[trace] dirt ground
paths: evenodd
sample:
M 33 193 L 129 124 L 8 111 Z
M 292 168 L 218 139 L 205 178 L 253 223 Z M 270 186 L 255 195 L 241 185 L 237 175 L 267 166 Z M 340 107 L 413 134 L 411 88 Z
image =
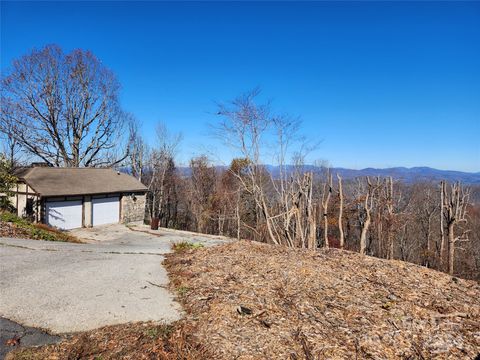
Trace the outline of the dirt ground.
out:
M 11 356 L 15 359 L 135 359 L 368 359 L 474 359 L 480 351 L 480 285 L 474 282 L 458 279 L 442 273 L 399 261 L 389 261 L 333 249 L 311 252 L 242 241 L 216 247 L 188 249 L 168 255 L 165 263 L 171 279 L 171 285 L 187 312 L 186 318 L 169 326 L 170 330 L 148 323 L 131 324 L 108 327 L 74 336 L 61 343 L 36 350 L 26 349 Z
M 385 359 L 473 359 L 480 353 L 480 286 L 474 282 L 453 278 L 445 274 L 400 261 L 389 261 L 333 249 L 314 252 L 289 249 L 250 242 L 238 242 L 219 247 L 186 252 L 169 256 L 166 262 L 170 276 L 188 313 L 187 320 L 200 342 L 215 350 L 217 359 L 345 359 L 362 358 Z

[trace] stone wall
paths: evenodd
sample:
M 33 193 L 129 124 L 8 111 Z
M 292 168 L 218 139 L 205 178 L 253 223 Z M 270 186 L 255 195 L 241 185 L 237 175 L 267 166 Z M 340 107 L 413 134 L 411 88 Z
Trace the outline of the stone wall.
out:
M 121 202 L 121 223 L 139 222 L 143 222 L 145 216 L 146 194 L 135 194 L 133 198 L 130 194 L 123 194 Z
M 84 196 L 83 201 L 83 216 L 84 214 L 83 225 L 85 227 L 92 227 L 92 200 L 91 196 Z

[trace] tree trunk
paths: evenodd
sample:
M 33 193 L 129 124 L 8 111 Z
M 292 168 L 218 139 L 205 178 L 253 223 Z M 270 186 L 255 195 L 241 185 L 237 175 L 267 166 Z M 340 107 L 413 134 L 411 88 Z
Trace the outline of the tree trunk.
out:
M 344 202 L 343 194 L 342 179 L 338 173 L 337 175 L 338 180 L 339 196 L 339 212 L 338 219 L 339 239 L 339 244 L 341 249 L 344 249 L 344 241 L 343 220 L 343 200 Z
M 431 235 L 430 237 L 431 229 L 431 214 L 428 215 L 428 220 L 426 234 L 427 255 L 426 257 L 425 266 L 428 268 L 430 266 L 431 248 Z
M 448 225 L 448 270 L 449 274 L 453 276 L 454 272 L 454 263 L 455 245 L 454 224 L 453 222 Z
M 371 221 L 370 210 L 368 204 L 369 199 L 369 195 L 368 192 L 365 198 L 364 208 L 366 213 L 366 218 L 363 224 L 360 239 L 360 253 L 364 255 L 366 254 L 366 238 L 369 226 L 370 226 Z
M 445 197 L 444 199 L 446 188 L 446 184 L 443 180 L 440 184 L 441 185 L 440 196 L 440 231 L 441 237 L 440 242 L 440 259 L 441 263 L 444 263 L 444 258 L 445 258 L 444 254 L 445 250 L 445 244 L 444 223 L 444 213 L 445 209 L 444 207 Z
M 370 223 L 371 221 L 370 216 L 368 213 L 367 218 L 363 225 L 361 233 L 360 242 L 360 253 L 364 255 L 366 254 L 366 237 Z
M 332 175 L 330 174 L 328 175 L 327 176 L 327 182 L 324 187 L 324 190 L 322 196 L 322 208 L 323 212 L 324 234 L 324 239 L 325 243 L 324 244 L 325 248 L 329 248 L 328 231 L 328 207 L 332 191 Z
M 239 207 L 239 203 L 237 201 L 236 209 L 235 209 L 237 221 L 237 240 L 240 240 L 241 222 Z

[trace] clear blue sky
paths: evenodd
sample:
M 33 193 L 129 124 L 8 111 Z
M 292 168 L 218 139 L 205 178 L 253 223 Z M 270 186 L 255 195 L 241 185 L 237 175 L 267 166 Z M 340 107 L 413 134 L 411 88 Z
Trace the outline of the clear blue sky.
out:
M 170 129 L 184 133 L 180 157 L 182 161 L 208 147 L 225 160 L 229 154 L 209 136 L 207 123 L 214 121 L 215 101 L 228 100 L 259 85 L 278 111 L 302 116 L 305 134 L 324 141 L 310 159 L 327 159 L 332 166 L 352 167 L 424 166 L 480 172 L 480 2 L 379 2 L 255 3 L 65 2 L 1 2 L 1 68 L 8 67 L 12 60 L 34 48 L 55 42 L 67 50 L 74 48 L 90 49 L 116 73 L 122 85 L 122 105 L 143 122 L 146 136 L 150 139 L 156 121 L 164 121 Z

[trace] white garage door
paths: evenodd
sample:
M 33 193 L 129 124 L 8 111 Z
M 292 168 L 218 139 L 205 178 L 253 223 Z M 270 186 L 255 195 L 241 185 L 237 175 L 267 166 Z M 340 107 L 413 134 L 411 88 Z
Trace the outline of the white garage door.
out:
M 108 198 L 104 198 L 92 199 L 92 222 L 94 226 L 105 224 L 118 223 L 119 221 L 119 214 L 120 206 L 119 197 L 110 197 Z
M 69 201 L 47 202 L 46 205 L 46 211 L 47 223 L 51 226 L 56 227 L 60 229 L 71 229 L 78 228 L 82 227 L 82 200 L 77 200 L 75 201 Z

